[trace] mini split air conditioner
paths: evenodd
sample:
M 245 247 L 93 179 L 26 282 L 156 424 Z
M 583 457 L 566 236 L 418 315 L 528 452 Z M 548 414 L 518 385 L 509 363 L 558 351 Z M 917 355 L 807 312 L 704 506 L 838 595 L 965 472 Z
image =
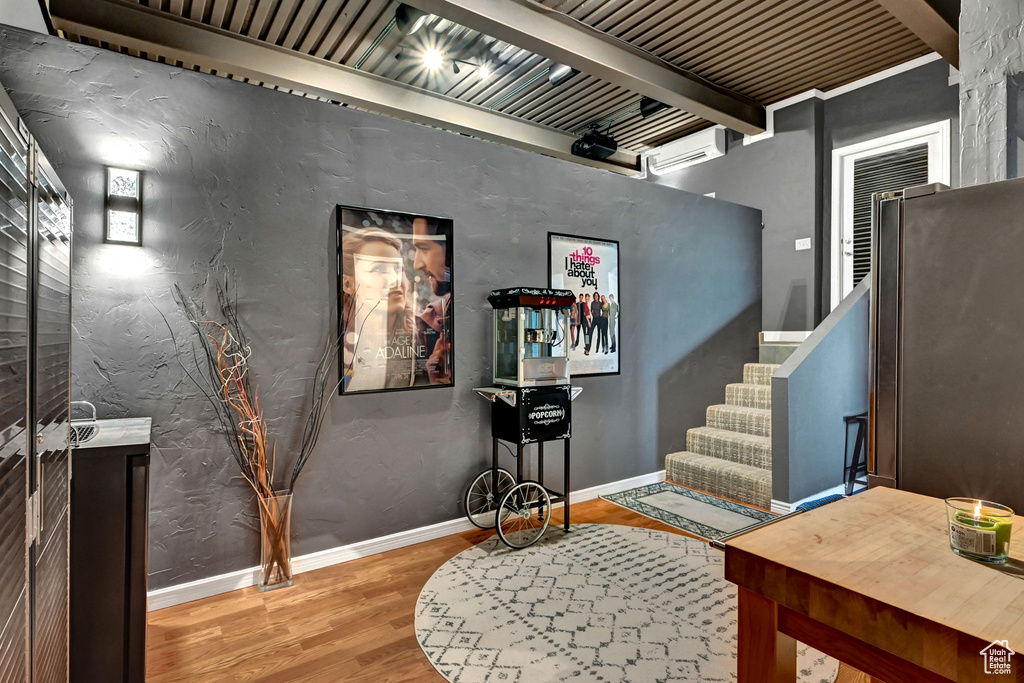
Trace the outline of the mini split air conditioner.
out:
M 725 128 L 718 126 L 695 133 L 653 149 L 648 153 L 648 167 L 651 173 L 660 175 L 689 166 L 723 156 L 726 150 L 725 141 Z

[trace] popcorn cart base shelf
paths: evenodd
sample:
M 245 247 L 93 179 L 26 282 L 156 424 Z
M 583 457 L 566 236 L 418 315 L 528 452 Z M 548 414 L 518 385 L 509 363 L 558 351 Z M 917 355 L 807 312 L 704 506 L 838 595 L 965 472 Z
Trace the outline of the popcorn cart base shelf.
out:
M 478 475 L 467 489 L 464 502 L 467 516 L 474 525 L 485 529 L 496 528 L 499 539 L 511 548 L 520 549 L 535 544 L 549 527 L 552 504 L 564 502 L 564 531 L 569 532 L 570 448 L 571 401 L 581 393 L 582 387 L 561 385 L 548 387 L 493 387 L 477 388 L 473 390 L 492 403 L 492 466 Z M 563 493 L 550 488 L 544 484 L 545 441 L 563 440 Z M 536 442 L 538 460 L 537 481 L 525 479 L 523 473 L 527 446 Z M 515 445 L 516 475 L 499 466 L 500 441 Z

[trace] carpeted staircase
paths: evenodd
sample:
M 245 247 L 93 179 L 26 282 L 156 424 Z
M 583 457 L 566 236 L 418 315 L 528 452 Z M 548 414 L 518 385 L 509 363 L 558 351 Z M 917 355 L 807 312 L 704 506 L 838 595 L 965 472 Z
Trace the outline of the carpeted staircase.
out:
M 687 451 L 666 455 L 666 478 L 671 482 L 770 510 L 771 498 L 771 379 L 779 364 L 749 363 L 744 366 L 743 383 L 727 385 L 725 404 L 709 406 L 706 413 L 707 426 L 690 429 L 687 433 Z

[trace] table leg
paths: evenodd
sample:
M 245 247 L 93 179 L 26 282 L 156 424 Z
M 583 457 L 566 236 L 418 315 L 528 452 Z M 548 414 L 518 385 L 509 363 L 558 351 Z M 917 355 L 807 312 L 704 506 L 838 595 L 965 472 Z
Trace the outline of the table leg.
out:
M 794 683 L 796 679 L 796 640 L 778 632 L 778 605 L 769 599 L 740 587 L 738 598 L 738 683 Z

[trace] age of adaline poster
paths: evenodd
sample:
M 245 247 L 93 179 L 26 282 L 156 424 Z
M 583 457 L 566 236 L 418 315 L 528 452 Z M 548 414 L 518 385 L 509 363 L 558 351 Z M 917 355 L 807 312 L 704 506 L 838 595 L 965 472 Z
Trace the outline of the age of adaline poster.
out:
M 454 386 L 454 338 L 452 300 L 452 220 L 443 218 L 352 207 L 337 206 L 340 333 L 342 340 L 341 365 L 343 394 L 444 386 Z
M 572 376 L 619 374 L 620 332 L 619 275 L 618 270 L 618 242 L 549 232 L 549 287 L 572 290 L 576 298 L 576 304 L 570 311 L 570 339 L 569 354 L 570 372 Z

